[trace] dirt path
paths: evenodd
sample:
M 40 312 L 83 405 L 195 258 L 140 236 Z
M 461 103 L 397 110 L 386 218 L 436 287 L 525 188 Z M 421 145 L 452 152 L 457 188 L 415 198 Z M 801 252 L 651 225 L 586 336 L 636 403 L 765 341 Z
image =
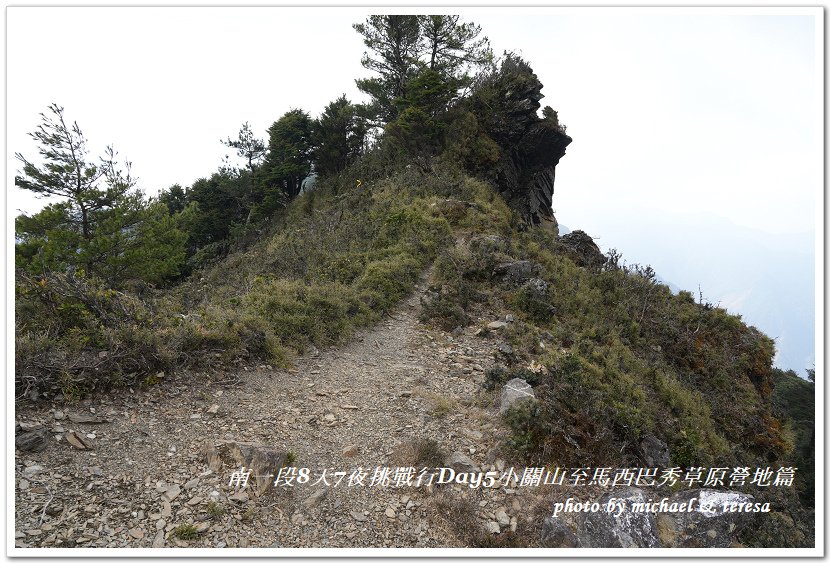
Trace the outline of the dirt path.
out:
M 25 425 L 42 424 L 49 430 L 48 448 L 40 452 L 16 452 L 16 541 L 18 546 L 187 547 L 449 547 L 469 545 L 473 532 L 490 528 L 493 537 L 533 531 L 535 518 L 529 506 L 540 503 L 542 493 L 506 488 L 473 490 L 457 484 L 437 490 L 400 486 L 369 486 L 377 467 L 415 467 L 425 452 L 412 450 L 419 440 L 433 439 L 447 457 L 461 453 L 483 472 L 504 467 L 496 446 L 506 433 L 494 403 L 495 396 L 482 390 L 485 369 L 493 365 L 499 338 L 474 336 L 475 324 L 456 337 L 427 329 L 417 321 L 425 279 L 390 317 L 341 348 L 312 353 L 300 359 L 292 369 L 243 368 L 236 374 L 181 374 L 145 391 L 122 392 L 74 404 L 19 408 L 15 419 Z M 260 497 L 229 486 L 230 469 L 210 473 L 203 449 L 222 440 L 256 442 L 292 453 L 294 467 L 309 469 L 310 482 L 277 488 Z M 62 437 L 70 429 L 92 444 L 95 449 L 77 450 Z M 71 422 L 79 413 L 112 420 L 101 424 Z M 347 484 L 358 468 L 367 472 L 362 486 Z M 182 539 L 182 525 L 193 525 L 194 539 Z M 325 468 L 328 486 L 319 481 Z

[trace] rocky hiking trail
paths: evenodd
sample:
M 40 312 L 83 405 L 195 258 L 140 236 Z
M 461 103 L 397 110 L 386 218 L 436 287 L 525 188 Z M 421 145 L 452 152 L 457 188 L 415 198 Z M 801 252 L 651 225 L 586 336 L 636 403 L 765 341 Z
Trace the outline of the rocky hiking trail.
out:
M 433 439 L 444 453 L 441 464 L 466 471 L 504 470 L 505 464 L 498 446 L 508 434 L 498 412 L 498 396 L 480 385 L 504 344 L 497 329 L 484 338 L 476 329 L 498 319 L 482 319 L 455 336 L 432 330 L 419 323 L 420 301 L 428 286 L 426 276 L 394 313 L 341 348 L 309 352 L 286 371 L 268 366 L 243 367 L 232 373 L 167 375 L 161 383 L 145 390 L 121 391 L 71 403 L 17 406 L 18 431 L 46 439 L 41 451 L 17 451 L 15 462 L 15 539 L 18 547 L 466 547 L 473 537 L 489 539 L 525 537 L 520 546 L 538 546 L 543 515 L 549 512 L 551 493 L 543 488 L 472 488 L 455 484 L 438 487 L 369 486 L 376 467 L 423 467 L 424 456 L 437 455 L 416 446 L 420 440 Z M 280 464 L 309 469 L 309 482 L 288 487 L 264 486 L 260 495 L 253 474 L 245 488 L 229 486 L 236 462 L 252 462 L 247 443 L 253 443 L 254 453 L 277 468 Z M 358 467 L 367 472 L 363 486 L 348 486 L 349 477 Z M 326 469 L 329 486 L 317 482 Z

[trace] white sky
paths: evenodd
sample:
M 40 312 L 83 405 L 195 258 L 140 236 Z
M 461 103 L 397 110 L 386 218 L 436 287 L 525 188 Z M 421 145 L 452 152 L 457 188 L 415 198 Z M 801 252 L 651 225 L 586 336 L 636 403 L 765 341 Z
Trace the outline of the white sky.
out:
M 353 79 L 368 75 L 359 62 L 365 46 L 350 24 L 382 12 L 436 13 L 452 11 L 480 24 L 497 53 L 514 49 L 527 59 L 545 86 L 542 104 L 554 107 L 574 140 L 558 167 L 553 206 L 561 223 L 598 237 L 603 250 L 615 246 L 637 262 L 650 262 L 648 240 L 661 238 L 654 226 L 670 221 L 692 225 L 701 214 L 715 215 L 736 225 L 771 234 L 814 232 L 820 212 L 822 181 L 822 65 L 816 54 L 822 38 L 815 33 L 819 9 L 760 10 L 503 9 L 241 8 L 50 8 L 7 7 L 7 134 L 9 186 L 19 165 L 12 157 L 17 150 L 34 159 L 37 148 L 28 136 L 51 101 L 63 105 L 70 120 L 77 120 L 96 154 L 110 143 L 131 160 L 142 189 L 151 194 L 176 182 L 185 186 L 216 171 L 228 149 L 220 144 L 247 120 L 263 139 L 268 126 L 290 108 L 301 108 L 315 115 L 342 93 L 359 100 Z M 13 210 L 35 211 L 43 203 L 12 187 L 9 204 Z M 633 241 L 628 249 L 614 242 L 624 238 Z
M 517 50 L 529 61 L 545 85 L 543 102 L 556 108 L 574 140 L 558 170 L 554 208 L 564 223 L 589 230 L 607 214 L 647 215 L 663 209 L 718 213 L 741 225 L 771 232 L 813 231 L 820 157 L 814 22 L 812 16 L 713 15 L 604 9 L 552 11 L 470 9 L 462 12 L 482 26 L 497 52 Z M 359 99 L 353 78 L 367 75 L 358 62 L 365 47 L 350 24 L 363 19 L 366 9 L 212 8 L 41 8 L 8 8 L 8 156 L 17 151 L 35 157 L 35 144 L 25 135 L 39 124 L 39 114 L 53 101 L 65 106 L 68 117 L 78 121 L 94 148 L 111 143 L 130 160 L 147 194 L 176 183 L 186 185 L 214 171 L 228 150 L 219 143 L 247 120 L 263 138 L 267 127 L 289 108 L 300 107 L 315 115 L 342 92 Z M 15 209 L 30 211 L 39 206 L 26 194 L 15 200 Z
M 772 232 L 812 231 L 817 192 L 820 188 L 820 119 L 816 112 L 821 99 L 815 57 L 814 20 L 810 17 L 751 16 L 747 17 L 675 15 L 661 16 L 612 15 L 608 11 L 598 17 L 585 15 L 546 18 L 533 32 L 521 16 L 478 18 L 499 48 L 520 48 L 546 86 L 547 102 L 556 109 L 574 140 L 558 170 L 554 209 L 560 212 L 560 220 L 588 230 L 602 225 L 602 215 L 626 213 L 634 220 L 663 210 L 718 213 L 741 225 Z

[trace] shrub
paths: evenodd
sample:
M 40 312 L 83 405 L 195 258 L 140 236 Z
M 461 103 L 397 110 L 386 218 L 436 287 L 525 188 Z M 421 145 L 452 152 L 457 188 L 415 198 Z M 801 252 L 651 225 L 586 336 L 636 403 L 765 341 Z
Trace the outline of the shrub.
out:
M 225 514 L 225 508 L 215 501 L 211 500 L 207 504 L 206 510 L 208 515 L 213 519 L 219 518 Z
M 414 287 L 420 270 L 418 261 L 407 254 L 401 253 L 388 258 L 371 262 L 367 265 L 362 275 L 355 284 L 356 289 L 361 292 L 361 296 L 370 308 L 383 313 L 387 310 Z
M 456 300 L 449 296 L 445 295 L 439 295 L 436 297 L 423 302 L 420 317 L 421 322 L 433 325 L 445 331 L 449 332 L 454 330 L 459 327 L 467 326 L 470 322 L 470 318 L 463 308 Z
M 486 370 L 485 375 L 485 379 L 482 385 L 486 390 L 494 390 L 500 385 L 510 380 L 510 372 L 502 366 L 494 366 Z
M 533 387 L 543 382 L 543 374 L 524 367 L 515 367 L 508 370 L 501 366 L 494 366 L 485 371 L 485 379 L 482 385 L 486 390 L 493 390 L 504 384 L 508 381 L 515 378 L 521 378 Z
M 177 526 L 174 530 L 174 534 L 178 539 L 186 541 L 196 539 L 199 534 L 197 527 L 191 523 L 182 523 Z
M 530 461 L 540 461 L 549 455 L 546 445 L 552 429 L 549 423 L 549 415 L 544 410 L 543 402 L 535 401 L 521 401 L 506 411 L 503 416 L 512 433 L 508 441 L 508 445 Z
M 418 468 L 428 467 L 429 468 L 441 467 L 445 463 L 446 455 L 438 443 L 434 439 L 420 438 L 407 441 L 399 445 L 395 450 L 393 454 L 393 458 L 396 464 L 400 466 L 410 466 Z

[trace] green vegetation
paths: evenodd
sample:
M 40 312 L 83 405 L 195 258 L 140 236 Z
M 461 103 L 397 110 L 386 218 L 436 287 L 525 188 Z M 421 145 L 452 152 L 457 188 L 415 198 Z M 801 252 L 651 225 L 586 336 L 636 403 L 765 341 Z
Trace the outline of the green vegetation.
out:
M 199 534 L 197 527 L 193 524 L 189 523 L 182 523 L 175 528 L 173 532 L 176 538 L 186 541 L 196 539 Z
M 215 519 L 219 518 L 225 514 L 225 508 L 220 504 L 215 501 L 211 500 L 207 504 L 206 510 L 211 519 Z
M 247 523 L 252 523 L 255 518 L 257 511 L 255 506 L 249 506 L 246 510 L 241 516 L 241 521 Z
M 63 108 L 52 103 L 47 114 L 41 114 L 42 123 L 31 136 L 39 142 L 42 165 L 33 164 L 18 152 L 16 157 L 22 164 L 23 175 L 15 178 L 16 185 L 40 196 L 60 199 L 33 216 L 20 215 L 15 221 L 16 267 L 36 275 L 56 271 L 76 271 L 81 275 L 99 278 L 112 287 L 120 288 L 133 281 L 158 284 L 178 275 L 185 255 L 186 234 L 183 229 L 187 213 L 170 215 L 165 205 L 144 198 L 143 194 L 134 188 L 135 180 L 131 177 L 129 161 L 122 168 L 116 160 L 117 152 L 110 146 L 97 164 L 88 161 L 87 141 L 76 122 L 71 127 L 66 121 Z
M 461 21 L 458 15 L 375 15 L 353 26 L 363 37 L 369 52 L 364 53 L 361 64 L 377 76 L 357 80 L 357 87 L 373 99 L 365 111 L 377 123 L 387 123 L 393 121 L 402 114 L 408 104 L 400 102 L 419 89 L 413 87 L 413 79 L 427 77 L 433 87 L 443 84 L 439 89 L 451 93 L 446 102 L 471 83 L 473 73 L 491 64 L 493 57 L 488 38 L 480 36 L 480 27 L 472 23 Z
M 810 379 L 805 381 L 793 372 L 773 369 L 773 388 L 772 399 L 775 414 L 783 424 L 785 429 L 792 437 L 793 450 L 791 458 L 794 466 L 798 467 L 799 475 L 797 486 L 800 498 L 805 506 L 813 508 L 815 500 L 815 409 L 816 391 L 814 381 L 814 373 L 808 373 Z
M 641 465 L 637 444 L 648 433 L 668 443 L 672 464 L 684 468 L 695 466 L 799 467 L 798 488 L 755 488 L 749 491 L 758 498 L 768 500 L 781 512 L 744 534 L 747 545 L 809 545 L 812 522 L 814 419 L 814 384 L 771 368 L 775 349 L 771 339 L 720 308 L 696 300 L 686 291 L 674 296 L 667 287 L 657 282 L 652 268 L 621 265 L 620 255 L 613 251 L 603 266 L 580 267 L 555 235 L 540 228 L 503 237 L 494 233 L 477 237 L 443 251 L 436 262 L 435 288 L 441 297 L 441 309 L 432 308 L 439 326 L 447 320 L 442 311 L 457 310 L 456 319 L 512 313 L 516 321 L 502 329 L 513 351 L 485 374 L 484 390 L 498 390 L 507 381 L 518 376 L 532 384 L 538 401 L 512 407 L 503 418 L 513 431 L 508 443 L 518 457 L 534 465 L 621 467 Z M 495 274 L 495 265 L 525 260 L 536 265 L 537 277 L 517 285 Z
M 23 167 L 17 186 L 58 199 L 38 214 L 16 218 L 16 396 L 77 398 L 106 387 L 164 384 L 160 372 L 264 362 L 285 366 L 309 348 L 336 345 L 388 314 L 432 266 L 421 321 L 449 332 L 477 318 L 510 313 L 516 319 L 501 330 L 510 345 L 501 365 L 487 372 L 483 393 L 494 393 L 507 380 L 520 376 L 534 386 L 537 399 L 506 412 L 514 453 L 536 465 L 637 467 L 639 442 L 649 433 L 666 442 L 676 466 L 797 465 L 802 476 L 797 491 L 757 491 L 759 499 L 772 496 L 782 512 L 746 534 L 747 545 L 803 545 L 809 541 L 814 479 L 814 385 L 773 369 L 774 341 L 732 314 L 658 283 L 652 268 L 621 264 L 620 254 L 583 262 L 554 232 L 527 227 L 493 187 L 493 166 L 503 157 L 499 142 L 511 126 L 510 96 L 537 83 L 528 63 L 511 54 L 496 65 L 478 27 L 451 16 L 374 16 L 355 26 L 369 49 L 362 63 L 377 75 L 357 82 L 373 98 L 369 106 L 354 105 L 341 95 L 316 119 L 300 109 L 290 109 L 269 128 L 267 144 L 244 123 L 236 139 L 224 142 L 246 163 L 239 169 L 226 164 L 186 189 L 176 184 L 150 200 L 137 191 L 127 165 L 120 168 L 111 149 L 97 166 L 86 161 L 85 141 L 78 126 L 67 126 L 61 107 L 53 106 L 34 136 L 41 144 L 41 167 L 18 155 Z M 423 462 L 444 458 L 434 441 L 409 445 L 400 455 Z M 529 274 L 515 279 L 498 273 L 501 267 L 524 260 Z M 436 394 L 432 416 L 445 416 L 459 406 Z M 542 131 L 563 130 L 555 111 L 545 107 Z M 506 534 L 498 540 L 483 536 L 475 545 L 509 545 L 517 539 Z M 195 527 L 182 523 L 174 533 L 181 539 L 195 538 Z M 313 190 L 302 190 L 313 169 L 318 174 Z M 210 516 L 219 517 L 221 507 L 208 506 Z
M 541 230 L 513 234 L 510 242 L 484 239 L 448 251 L 439 260 L 436 272 L 445 296 L 477 294 L 475 301 L 460 296 L 454 304 L 469 315 L 474 304 L 485 303 L 486 308 L 502 307 L 518 319 L 509 325 L 507 336 L 514 350 L 513 370 L 497 369 L 487 373 L 487 384 L 491 388 L 513 377 L 523 377 L 540 388 L 542 411 L 515 416 L 514 424 L 526 443 L 533 436 L 541 442 L 523 448 L 530 452 L 560 451 L 558 459 L 536 459 L 561 463 L 627 461 L 634 451 L 625 449 L 612 461 L 607 456 L 633 445 L 647 432 L 654 433 L 669 443 L 676 464 L 686 466 L 733 462 L 749 457 L 761 459 L 782 454 L 789 447 L 770 408 L 772 340 L 720 309 L 694 302 L 688 294 L 672 295 L 668 288 L 657 283 L 650 269 L 623 267 L 610 262 L 599 271 L 578 267 L 562 249 L 555 235 Z M 526 259 L 538 265 L 540 283 L 515 287 L 493 275 L 492 263 Z M 533 361 L 546 367 L 543 374 L 516 371 Z M 538 432 L 527 429 L 524 422 L 541 426 Z M 578 442 L 578 449 L 568 445 L 566 437 Z

